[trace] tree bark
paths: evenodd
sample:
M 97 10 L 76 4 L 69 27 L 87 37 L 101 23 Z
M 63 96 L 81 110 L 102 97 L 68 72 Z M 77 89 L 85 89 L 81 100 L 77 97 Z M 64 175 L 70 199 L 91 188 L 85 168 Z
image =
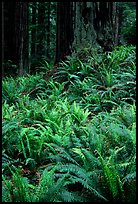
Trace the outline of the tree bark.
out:
M 115 2 L 66 2 L 62 3 L 58 2 L 57 5 L 57 21 L 56 44 L 56 62 L 65 59 L 65 56 L 71 53 L 72 51 L 85 48 L 96 48 L 102 51 L 111 51 L 117 43 L 118 31 L 116 26 L 117 24 L 116 11 L 117 11 Z
M 113 13 L 112 14 L 113 18 L 112 16 L 113 20 L 113 26 L 114 40 L 114 45 L 117 46 L 118 45 L 118 41 L 119 35 L 118 37 L 119 25 L 119 15 L 118 17 L 119 13 L 117 5 L 117 2 L 114 2 L 113 7 L 113 12 L 112 10 Z
M 97 35 L 97 36 L 96 40 L 101 47 L 102 47 L 104 51 L 110 51 L 114 48 L 115 44 L 115 34 L 116 26 L 115 22 L 116 16 L 116 10 L 114 6 L 115 6 L 115 2 L 97 2 L 95 3 L 96 9 L 95 8 L 96 13 L 94 21 L 95 25 L 94 27 Z
M 59 62 L 62 58 L 62 60 L 66 58 L 65 57 L 71 53 L 71 47 L 73 40 L 73 6 L 73 2 L 57 2 L 57 21 L 56 38 L 56 56 L 55 63 Z
M 3 35 L 4 39 L 4 59 L 5 61 L 10 60 L 13 62 L 15 62 L 16 57 L 15 42 L 15 20 L 14 16 L 15 10 L 15 2 L 3 2 L 4 7 L 2 8 L 4 8 L 3 15 L 4 15 L 3 17 L 4 23 L 3 21 L 4 37 Z
M 37 30 L 38 16 L 38 7 L 37 9 L 38 5 L 38 2 L 33 2 L 32 5 L 32 27 L 33 25 L 32 32 L 32 44 L 31 42 L 32 46 L 31 47 L 32 51 L 32 55 L 35 57 L 37 54 Z
M 75 8 L 76 6 L 75 13 L 75 23 L 74 36 L 74 40 L 73 44 L 74 50 L 77 46 L 77 49 L 82 47 L 95 47 L 100 49 L 101 48 L 105 51 L 111 51 L 115 44 L 115 31 L 117 35 L 116 24 L 116 4 L 111 2 L 75 2 Z
M 47 20 L 46 33 L 46 38 L 47 44 L 46 42 L 47 46 L 46 49 L 46 53 L 47 59 L 51 60 L 50 59 L 50 53 L 49 55 L 50 49 L 50 8 L 51 4 L 52 3 L 48 2 L 47 11 L 48 9 L 47 16 Z
M 43 55 L 44 57 L 44 50 L 45 48 L 44 43 L 46 39 L 45 38 L 45 28 L 44 30 L 45 24 L 45 17 L 46 19 L 45 14 L 45 2 L 41 3 L 39 1 L 38 10 L 38 33 L 37 31 L 38 37 L 38 42 L 37 55 L 39 56 L 39 60 Z
M 94 17 L 94 3 L 92 2 L 75 2 L 74 7 L 75 20 L 74 25 L 74 35 L 73 48 L 74 50 L 84 48 L 82 47 L 96 46 L 96 32 L 95 32 L 93 23 Z
M 4 77 L 4 2 L 2 2 L 2 77 Z
M 17 62 L 19 66 L 19 75 L 21 76 L 28 72 L 28 2 L 17 2 L 16 5 L 16 50 Z

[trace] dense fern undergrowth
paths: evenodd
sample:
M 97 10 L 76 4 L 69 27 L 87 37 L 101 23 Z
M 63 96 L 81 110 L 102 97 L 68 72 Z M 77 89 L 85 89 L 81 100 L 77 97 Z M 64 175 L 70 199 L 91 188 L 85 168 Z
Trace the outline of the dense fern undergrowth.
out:
M 136 103 L 136 55 L 134 46 L 120 46 L 111 52 L 103 54 L 99 54 L 94 50 L 90 50 L 86 49 L 77 53 L 72 54 L 66 61 L 60 63 L 53 74 L 47 74 L 50 72 L 48 63 L 44 63 L 40 73 L 15 78 L 11 77 L 4 78 L 2 82 L 2 198 L 3 202 L 106 202 L 117 201 L 132 202 L 136 201 Z

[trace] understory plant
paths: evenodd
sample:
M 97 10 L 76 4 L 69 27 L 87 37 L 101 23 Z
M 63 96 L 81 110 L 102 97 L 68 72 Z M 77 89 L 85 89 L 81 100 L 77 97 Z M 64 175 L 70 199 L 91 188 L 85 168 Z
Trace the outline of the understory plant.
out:
M 123 48 L 121 47 L 106 55 L 94 56 L 90 55 L 83 63 L 83 59 L 73 58 L 59 65 L 56 77 L 50 77 L 49 80 L 45 80 L 42 74 L 38 75 L 15 78 L 4 78 L 3 83 L 2 124 L 2 196 L 3 202 L 120 202 L 136 202 L 136 108 L 135 99 L 136 95 L 135 80 L 135 66 L 134 47 L 124 47 L 124 54 L 122 62 L 121 57 Z

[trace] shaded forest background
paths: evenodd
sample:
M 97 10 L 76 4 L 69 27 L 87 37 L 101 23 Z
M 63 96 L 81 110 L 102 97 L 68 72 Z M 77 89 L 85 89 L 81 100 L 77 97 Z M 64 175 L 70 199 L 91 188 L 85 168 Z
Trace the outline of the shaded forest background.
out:
M 2 202 L 107 202 L 136 202 L 136 196 L 136 2 L 19 2 L 2 2 L 2 119 Z
M 89 49 L 95 47 L 101 51 L 111 51 L 115 46 L 123 44 L 136 44 L 136 2 L 85 2 L 20 2 L 2 2 L 2 68 L 2 75 L 6 74 L 15 75 L 23 75 L 27 73 L 35 73 L 38 67 L 41 68 L 44 61 L 51 64 L 55 64 L 61 60 L 66 59 L 66 57 L 74 52 L 77 52 L 85 47 Z

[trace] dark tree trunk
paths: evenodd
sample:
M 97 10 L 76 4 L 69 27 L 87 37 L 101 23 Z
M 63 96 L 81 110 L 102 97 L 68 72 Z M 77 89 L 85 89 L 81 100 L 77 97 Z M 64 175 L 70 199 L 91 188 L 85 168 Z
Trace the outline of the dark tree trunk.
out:
M 22 75 L 28 72 L 28 2 L 17 2 L 16 5 L 16 39 L 16 51 L 17 61 L 19 68 L 19 75 L 23 76 Z
M 46 33 L 47 37 L 46 40 L 47 38 L 47 42 L 46 45 L 47 43 L 46 51 L 46 55 L 49 60 L 50 60 L 50 53 L 49 55 L 50 49 L 50 7 L 51 3 L 49 1 L 48 4 L 47 11 L 48 9 L 47 18 L 47 22 L 46 31 L 47 35 Z
M 44 51 L 45 47 L 44 45 L 45 39 L 45 31 L 44 33 L 45 29 L 44 30 L 45 26 L 45 2 L 41 3 L 39 1 L 38 10 L 38 31 L 37 33 L 39 41 L 38 42 L 38 46 L 37 53 L 39 56 L 40 57 L 44 55 Z
M 31 63 L 32 49 L 32 28 L 31 30 L 32 22 L 32 3 L 31 1 L 28 5 L 28 72 L 30 75 Z
M 4 2 L 2 2 L 2 77 L 4 77 Z
M 3 53 L 2 57 L 5 58 L 2 60 L 6 63 L 9 59 L 11 64 L 8 64 L 6 68 L 6 72 L 9 72 L 10 74 L 14 74 L 15 70 L 13 70 L 13 65 L 17 66 L 19 70 L 19 74 L 22 75 L 26 70 L 27 72 L 28 60 L 28 11 L 28 3 L 26 2 L 6 2 L 2 4 L 3 6 L 3 10 L 2 14 L 3 18 L 2 35 L 3 47 Z
M 96 34 L 93 23 L 94 19 L 94 3 L 92 2 L 75 2 L 74 5 L 74 20 L 75 18 L 74 25 L 74 37 L 73 46 L 73 50 L 81 49 L 84 47 L 91 47 L 95 46 L 96 42 Z
M 64 58 L 71 53 L 71 47 L 73 40 L 73 10 L 72 12 L 73 6 L 73 2 L 57 2 L 57 23 L 56 40 L 56 56 L 55 63 L 60 62 L 58 61 L 62 59 L 66 59 Z
M 4 41 L 4 61 L 6 62 L 8 60 L 12 60 L 10 61 L 15 62 L 16 57 L 15 40 L 15 20 L 14 16 L 15 10 L 15 3 L 13 2 L 3 2 L 3 10 L 4 8 L 3 15 L 4 15 L 3 18 L 3 26 L 4 32 L 3 30 L 4 36 L 3 35 Z
M 116 15 L 117 11 L 115 2 L 66 2 L 62 3 L 58 2 L 57 5 L 57 21 L 56 44 L 56 63 L 60 60 L 65 58 L 65 56 L 70 54 L 72 50 L 76 50 L 86 48 L 97 48 L 100 50 L 111 51 L 117 43 L 118 34 L 117 23 L 118 20 Z
M 32 32 L 32 41 L 31 46 L 32 44 L 31 48 L 33 57 L 34 56 L 35 57 L 37 53 L 37 19 L 38 21 L 37 16 L 37 2 L 33 2 L 32 5 L 32 27 L 33 25 Z
M 113 17 L 113 26 L 114 40 L 114 45 L 117 46 L 119 42 L 118 38 L 119 40 L 119 8 L 117 6 L 117 2 L 114 2 L 113 7 L 113 15 L 112 13 Z
M 112 49 L 115 44 L 115 31 L 117 35 L 116 28 L 116 3 L 108 2 L 75 2 L 75 12 L 74 10 L 75 16 L 75 21 L 74 38 L 73 47 L 79 49 L 77 48 L 88 47 L 96 47 L 100 49 L 101 48 L 105 51 L 113 50 Z
M 117 13 L 116 2 L 96 2 L 96 13 L 95 18 L 96 26 L 94 26 L 97 35 L 97 39 L 96 39 L 99 44 L 103 49 L 105 51 L 111 51 L 117 44 L 118 33 L 117 28 Z

